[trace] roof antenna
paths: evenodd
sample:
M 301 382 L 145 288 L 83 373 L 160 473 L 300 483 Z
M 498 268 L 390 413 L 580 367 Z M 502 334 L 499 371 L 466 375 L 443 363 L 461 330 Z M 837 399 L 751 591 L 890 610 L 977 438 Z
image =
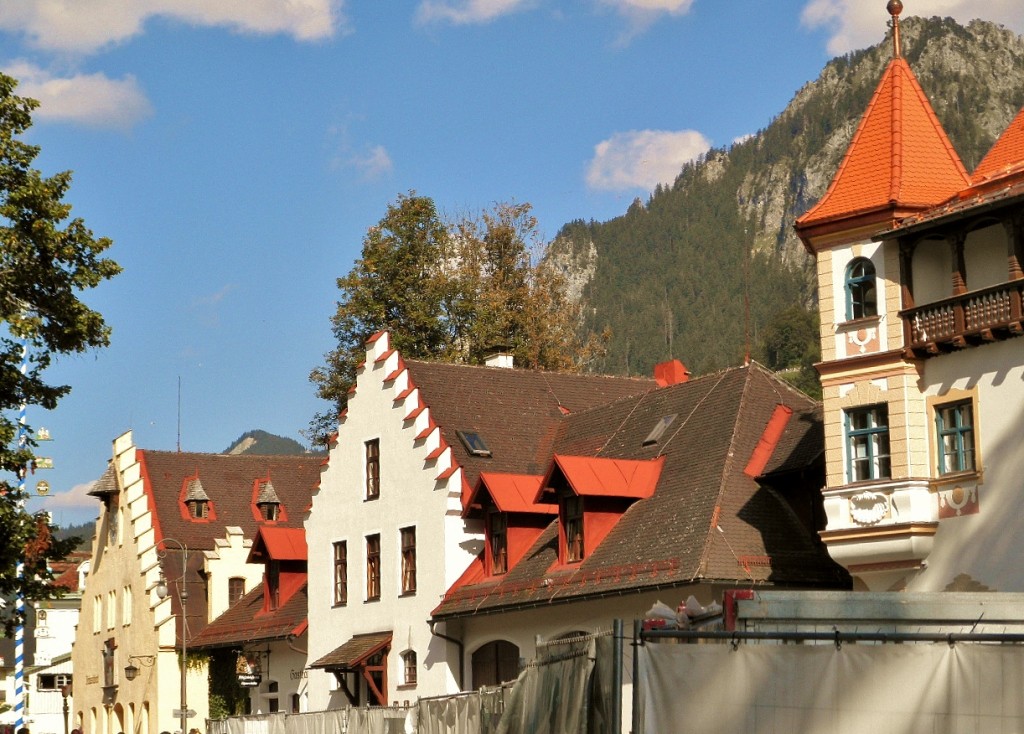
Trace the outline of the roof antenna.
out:
M 181 454 L 181 378 L 179 374 L 178 379 L 177 410 L 177 452 Z
M 899 16 L 903 9 L 903 3 L 899 0 L 889 0 L 886 7 L 887 10 L 892 17 L 893 41 L 893 48 L 894 58 L 901 58 L 901 41 L 899 23 Z
M 752 247 L 751 243 L 747 239 L 747 228 L 744 228 L 744 244 L 745 248 L 744 257 L 744 268 L 743 272 L 744 284 L 744 311 L 745 345 L 744 366 L 749 366 L 751 361 L 750 317 L 749 278 L 749 263 Z

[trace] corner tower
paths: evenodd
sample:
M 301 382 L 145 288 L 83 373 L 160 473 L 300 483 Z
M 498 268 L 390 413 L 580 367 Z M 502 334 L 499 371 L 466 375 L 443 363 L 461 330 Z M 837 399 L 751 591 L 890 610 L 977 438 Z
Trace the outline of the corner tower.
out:
M 878 590 L 904 588 L 908 578 L 925 565 L 938 525 L 938 506 L 930 488 L 925 399 L 917 387 L 922 364 L 905 350 L 900 252 L 897 243 L 874 241 L 908 217 L 919 214 L 952 197 L 971 182 L 907 61 L 902 57 L 899 24 L 902 2 L 890 0 L 887 7 L 892 19 L 893 58 L 887 66 L 829 189 L 817 204 L 797 220 L 796 231 L 816 261 L 821 321 L 822 362 L 818 365 L 823 387 L 827 475 L 824 493 L 828 525 L 821 535 L 834 559 L 849 570 L 859 588 Z

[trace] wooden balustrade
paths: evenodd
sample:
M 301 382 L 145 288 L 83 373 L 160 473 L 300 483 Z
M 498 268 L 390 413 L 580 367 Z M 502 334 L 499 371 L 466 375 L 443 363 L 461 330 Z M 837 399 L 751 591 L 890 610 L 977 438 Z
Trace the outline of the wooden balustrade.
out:
M 905 323 L 904 331 L 908 342 L 907 347 L 918 357 L 928 356 L 976 344 L 1008 338 L 1022 334 L 1022 303 L 1024 299 L 1024 279 L 1010 282 L 916 306 L 900 313 Z

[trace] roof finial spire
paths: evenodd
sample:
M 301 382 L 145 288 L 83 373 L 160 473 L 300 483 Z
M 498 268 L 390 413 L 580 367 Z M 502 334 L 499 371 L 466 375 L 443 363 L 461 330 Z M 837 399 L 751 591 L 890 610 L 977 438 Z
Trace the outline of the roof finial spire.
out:
M 899 0 L 889 0 L 886 7 L 892 19 L 894 58 L 901 58 L 901 43 L 899 21 L 899 16 L 903 9 L 903 3 Z

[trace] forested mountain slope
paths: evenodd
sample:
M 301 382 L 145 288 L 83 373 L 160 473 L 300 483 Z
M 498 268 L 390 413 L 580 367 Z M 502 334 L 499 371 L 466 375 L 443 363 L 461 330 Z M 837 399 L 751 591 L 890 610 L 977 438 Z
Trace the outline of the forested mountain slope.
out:
M 775 368 L 794 366 L 799 353 L 807 363 L 814 357 L 798 347 L 772 351 L 764 336 L 806 320 L 815 303 L 812 263 L 793 233 L 792 222 L 824 193 L 892 53 L 888 39 L 874 47 L 831 60 L 817 79 L 799 90 L 785 110 L 752 138 L 726 149 L 714 149 L 696 163 L 686 165 L 671 187 L 658 187 L 646 203 L 636 200 L 625 214 L 607 222 L 572 222 L 563 227 L 551 250 L 586 305 L 586 330 L 612 329 L 607 355 L 594 369 L 613 373 L 649 374 L 654 363 L 673 357 L 682 359 L 695 374 L 742 362 L 749 341 L 753 357 Z M 973 168 L 1024 103 L 1024 38 L 989 22 L 975 21 L 965 27 L 948 18 L 910 18 L 901 24 L 905 55 L 968 170 Z M 808 350 L 818 349 L 812 326 L 804 337 Z M 745 294 L 749 295 L 749 323 L 745 316 Z

